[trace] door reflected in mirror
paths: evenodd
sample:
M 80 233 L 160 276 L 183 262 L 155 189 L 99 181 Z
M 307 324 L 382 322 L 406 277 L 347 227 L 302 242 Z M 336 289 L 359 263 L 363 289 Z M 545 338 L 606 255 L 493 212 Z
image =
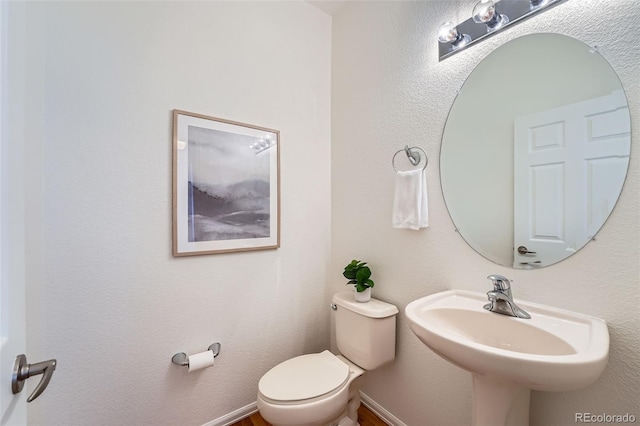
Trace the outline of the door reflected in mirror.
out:
M 448 210 L 459 232 L 466 242 L 480 254 L 498 264 L 520 269 L 540 268 L 556 263 L 572 255 L 593 239 L 612 211 L 621 191 L 627 171 L 630 152 L 630 120 L 626 98 L 617 74 L 596 50 L 573 38 L 557 34 L 533 34 L 516 39 L 496 49 L 475 68 L 465 82 L 450 111 L 443 135 L 440 163 L 442 188 Z

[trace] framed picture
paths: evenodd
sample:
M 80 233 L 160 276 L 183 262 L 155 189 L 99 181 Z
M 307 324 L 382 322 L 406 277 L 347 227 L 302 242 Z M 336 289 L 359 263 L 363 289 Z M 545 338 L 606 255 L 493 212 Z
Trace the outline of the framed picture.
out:
M 178 110 L 173 111 L 173 256 L 195 255 L 279 248 L 280 232 L 279 131 Z

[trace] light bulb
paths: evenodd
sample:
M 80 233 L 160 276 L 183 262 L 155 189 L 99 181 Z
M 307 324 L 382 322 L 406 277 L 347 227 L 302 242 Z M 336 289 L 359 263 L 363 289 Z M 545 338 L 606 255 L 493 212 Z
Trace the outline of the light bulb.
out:
M 459 34 L 455 25 L 451 22 L 445 22 L 439 27 L 438 34 L 438 40 L 442 43 L 446 43 L 454 41 L 457 39 Z
M 500 28 L 510 21 L 507 16 L 499 14 L 496 10 L 495 3 L 493 0 L 482 0 L 475 5 L 472 13 L 473 21 L 477 23 L 485 23 L 487 26 L 487 32 L 491 32 Z
M 445 22 L 439 27 L 438 34 L 438 38 L 439 42 L 444 43 L 452 43 L 452 49 L 455 50 L 467 44 L 471 39 L 469 35 L 465 34 L 460 34 L 457 29 L 456 25 L 451 22 Z
M 485 23 L 489 21 L 494 18 L 495 12 L 495 4 L 493 0 L 482 0 L 476 4 L 473 10 L 472 14 L 474 22 L 479 23 Z

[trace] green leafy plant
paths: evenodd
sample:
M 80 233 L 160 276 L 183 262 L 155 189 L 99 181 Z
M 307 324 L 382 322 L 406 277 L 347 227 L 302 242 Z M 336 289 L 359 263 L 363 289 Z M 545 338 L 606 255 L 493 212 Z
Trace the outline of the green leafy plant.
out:
M 371 287 L 374 287 L 374 281 L 370 279 L 371 273 L 370 267 L 366 266 L 366 262 L 362 262 L 358 260 L 352 260 L 344 269 L 343 276 L 349 280 L 347 284 L 355 284 L 357 292 L 362 292 Z

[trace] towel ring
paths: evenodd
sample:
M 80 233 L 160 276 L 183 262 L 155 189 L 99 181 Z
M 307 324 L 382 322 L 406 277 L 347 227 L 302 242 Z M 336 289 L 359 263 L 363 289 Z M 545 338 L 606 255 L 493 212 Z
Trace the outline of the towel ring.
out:
M 421 151 L 425 159 L 425 163 L 421 170 L 425 170 L 428 164 L 428 157 L 426 153 L 422 148 L 418 147 L 410 147 L 406 144 L 405 148 L 399 150 L 393 155 L 392 160 L 392 167 L 397 174 L 398 170 L 395 166 L 395 159 L 398 154 L 405 151 L 407 157 L 411 164 L 415 166 L 419 164 L 422 159 L 421 153 L 413 151 L 417 150 Z

